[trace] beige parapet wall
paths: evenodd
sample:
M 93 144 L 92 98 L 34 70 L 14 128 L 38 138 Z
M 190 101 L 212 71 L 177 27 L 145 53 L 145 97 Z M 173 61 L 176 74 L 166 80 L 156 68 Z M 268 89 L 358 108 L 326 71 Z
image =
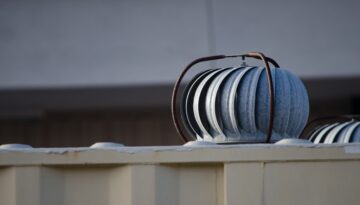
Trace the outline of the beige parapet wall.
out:
M 350 145 L 303 145 L 299 146 L 281 145 L 243 145 L 196 147 L 183 147 L 179 146 L 165 147 L 123 147 L 111 149 L 73 148 L 44 148 L 11 150 L 7 149 L 0 150 L 0 205 L 7 205 L 190 205 L 308 205 L 312 204 L 319 205 L 360 204 L 360 144 Z

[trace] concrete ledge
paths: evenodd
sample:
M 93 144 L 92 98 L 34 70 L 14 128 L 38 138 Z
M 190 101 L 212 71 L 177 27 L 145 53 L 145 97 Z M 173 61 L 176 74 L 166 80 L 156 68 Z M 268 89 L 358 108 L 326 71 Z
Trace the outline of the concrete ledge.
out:
M 13 205 L 97 205 L 101 204 L 108 205 L 193 205 L 236 205 L 240 204 L 249 205 L 264 204 L 268 205 L 289 204 L 295 205 L 312 204 L 322 205 L 359 204 L 360 200 L 360 144 L 336 145 L 244 145 L 193 147 L 172 146 L 168 147 L 122 147 L 105 149 L 97 148 L 42 148 L 0 149 L 0 204 Z
M 200 147 L 167 146 L 159 147 L 124 147 L 104 149 L 94 148 L 44 148 L 22 149 L 0 149 L 0 166 L 25 165 L 55 165 L 112 164 L 166 163 L 213 163 L 236 162 L 265 162 L 288 161 L 321 161 L 344 160 L 360 160 L 360 144 L 334 145 L 274 145 L 259 144 L 255 145 L 221 145 Z

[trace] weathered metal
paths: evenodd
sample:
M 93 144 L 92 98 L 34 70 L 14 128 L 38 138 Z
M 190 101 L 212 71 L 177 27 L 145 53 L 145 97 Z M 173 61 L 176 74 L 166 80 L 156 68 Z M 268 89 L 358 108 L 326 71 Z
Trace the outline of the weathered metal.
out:
M 202 72 L 194 77 L 186 87 L 181 102 L 181 114 L 184 126 L 189 133 L 191 139 L 221 143 L 257 143 L 275 141 L 284 138 L 297 138 L 306 124 L 309 111 L 309 106 L 307 93 L 305 88 L 300 79 L 284 69 L 278 69 L 278 64 L 273 60 L 260 53 L 253 52 L 248 54 L 235 56 L 215 56 L 198 59 L 191 63 L 181 74 L 175 85 L 172 100 L 172 107 L 174 123 L 180 135 L 186 142 L 189 137 L 186 137 L 177 117 L 176 106 L 176 100 L 178 88 L 183 77 L 190 68 L 197 63 L 210 60 L 222 59 L 228 57 L 251 57 L 263 60 L 265 67 L 249 66 L 241 66 L 208 70 Z M 269 68 L 269 61 L 273 64 L 275 68 Z
M 343 116 L 325 117 L 317 119 L 309 123 L 307 127 L 309 128 L 316 124 L 309 133 L 304 132 L 304 138 L 308 137 L 310 141 L 316 144 L 323 143 L 327 144 L 336 143 L 347 143 L 360 142 L 360 123 L 359 116 L 353 115 L 346 115 L 348 116 Z

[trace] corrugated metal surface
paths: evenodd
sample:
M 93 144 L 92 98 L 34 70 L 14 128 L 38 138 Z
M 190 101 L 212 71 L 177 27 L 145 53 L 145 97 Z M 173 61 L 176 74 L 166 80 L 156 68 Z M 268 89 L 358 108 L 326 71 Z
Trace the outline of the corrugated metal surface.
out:
M 0 204 L 9 205 L 48 205 L 78 205 L 82 204 L 93 205 L 113 205 L 117 204 L 126 205 L 156 205 L 166 204 L 179 205 L 201 204 L 212 205 L 265 204 L 269 205 L 286 204 L 360 204 L 360 144 L 352 145 L 301 145 L 296 146 L 282 145 L 242 145 L 199 147 L 122 147 L 108 150 L 84 148 L 25 149 L 19 150 L 0 150 Z

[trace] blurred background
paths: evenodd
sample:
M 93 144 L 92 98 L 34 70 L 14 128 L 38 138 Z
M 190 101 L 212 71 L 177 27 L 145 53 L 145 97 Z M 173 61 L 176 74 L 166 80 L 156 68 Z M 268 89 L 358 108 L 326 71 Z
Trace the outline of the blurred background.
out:
M 127 145 L 173 145 L 182 143 L 176 133 L 170 116 L 170 97 L 173 84 L 183 68 L 195 58 L 216 54 L 240 54 L 250 51 L 260 51 L 277 60 L 281 67 L 288 69 L 302 78 L 309 92 L 311 108 L 311 119 L 321 116 L 354 113 L 360 113 L 360 22 L 360 1 L 320 0 L 316 1 L 258 0 L 247 1 L 239 0 L 154 0 L 150 1 L 142 0 L 0 0 L 0 144 L 11 143 L 23 143 L 38 147 L 87 146 L 100 141 L 118 142 Z M 210 64 L 202 64 L 193 73 L 212 67 L 240 64 L 238 59 L 233 61 L 220 61 Z

